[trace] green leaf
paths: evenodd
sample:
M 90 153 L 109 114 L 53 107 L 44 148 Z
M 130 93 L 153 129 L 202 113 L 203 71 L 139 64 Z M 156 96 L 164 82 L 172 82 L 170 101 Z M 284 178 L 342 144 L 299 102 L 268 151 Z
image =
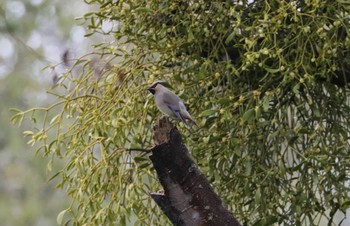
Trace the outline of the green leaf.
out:
M 258 188 L 255 193 L 255 203 L 259 204 L 260 202 L 261 204 L 261 190 L 262 189 Z
M 218 100 L 218 103 L 222 105 L 229 105 L 227 104 L 234 102 L 228 98 L 222 98 Z
M 18 120 L 18 124 L 21 125 L 21 123 L 23 120 L 24 116 L 22 112 L 21 112 L 19 113 L 18 113 L 14 115 L 10 118 L 10 120 L 13 124 L 17 123 Z
M 270 105 L 271 97 L 264 97 L 263 104 L 262 106 L 264 111 L 267 111 L 269 109 Z
M 206 110 L 200 113 L 202 114 L 199 114 L 203 117 L 212 115 L 216 113 L 218 111 L 213 109 L 212 109 L 208 109 Z
M 154 11 L 147 7 L 139 7 L 135 9 L 135 12 L 150 13 L 152 13 Z
M 31 136 L 35 133 L 32 131 L 26 130 L 28 131 L 24 131 L 23 134 L 25 136 Z
M 202 65 L 199 72 L 195 74 L 195 78 L 198 80 L 202 80 L 206 78 L 207 74 L 207 69 L 206 65 L 202 64 Z
M 244 122 L 251 122 L 255 117 L 255 109 L 250 109 L 248 110 L 244 113 L 242 117 Z
M 88 17 L 94 14 L 94 12 L 91 12 L 84 14 L 83 17 Z
M 149 162 L 146 162 L 141 164 L 137 167 L 140 169 L 147 168 L 151 165 L 150 164 Z
M 88 37 L 94 35 L 96 33 L 88 33 L 84 35 L 84 37 Z
M 61 173 L 59 172 L 58 172 L 55 174 L 50 178 L 49 179 L 48 181 L 51 181 L 55 178 Z
M 9 109 L 12 113 L 13 112 L 17 113 L 22 112 L 22 111 L 16 108 L 11 108 Z
M 51 172 L 52 170 L 52 165 L 53 161 L 51 158 L 47 165 L 46 170 L 47 168 L 47 172 Z
M 278 68 L 275 69 L 266 67 L 264 69 L 268 72 L 272 74 L 274 74 L 280 71 L 280 69 Z
M 300 83 L 297 83 L 293 88 L 292 90 L 294 92 L 292 93 L 299 94 Z
M 191 29 L 189 29 L 188 32 L 188 42 L 192 42 L 194 39 L 194 37 L 193 33 Z
M 61 115 L 62 114 L 59 114 L 57 115 L 51 119 L 50 124 L 49 122 L 50 125 L 56 122 L 57 120 Z
M 246 176 L 250 176 L 251 174 L 252 166 L 251 161 L 247 161 L 246 163 L 245 161 L 245 170 L 244 175 Z
M 261 115 L 261 108 L 260 107 L 256 107 L 255 110 L 255 118 L 259 119 L 259 118 Z
M 342 203 L 341 208 L 344 212 L 345 211 L 350 208 L 350 200 L 346 200 L 346 201 Z
M 226 38 L 225 43 L 227 45 L 232 41 L 235 34 L 235 31 L 234 31 Z
M 70 208 L 66 209 L 60 212 L 57 217 L 57 222 L 60 226 L 62 223 L 62 221 L 65 214 L 69 209 Z
M 71 219 L 70 219 L 66 221 L 63 226 L 68 226 L 71 221 Z

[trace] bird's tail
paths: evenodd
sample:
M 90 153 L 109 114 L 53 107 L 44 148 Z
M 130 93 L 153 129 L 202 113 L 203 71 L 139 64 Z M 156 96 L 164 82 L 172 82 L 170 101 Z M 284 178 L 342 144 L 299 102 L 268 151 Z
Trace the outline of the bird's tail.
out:
M 184 112 L 181 112 L 182 119 L 181 120 L 186 122 L 185 123 L 188 127 L 188 122 L 187 124 L 186 120 L 188 120 L 198 128 L 199 128 L 199 126 L 196 122 L 187 111 L 182 111 Z
M 181 112 L 177 111 L 174 112 L 177 117 L 188 127 L 189 126 L 186 120 Z

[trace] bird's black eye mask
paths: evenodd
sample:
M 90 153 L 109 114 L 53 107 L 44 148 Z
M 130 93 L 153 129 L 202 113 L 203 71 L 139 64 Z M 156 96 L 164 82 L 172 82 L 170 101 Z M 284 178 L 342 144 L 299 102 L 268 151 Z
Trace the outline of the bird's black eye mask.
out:
M 155 90 L 156 89 L 152 88 L 153 86 L 149 88 L 146 90 L 148 90 L 154 95 L 155 94 Z
M 154 96 L 155 92 L 155 87 L 160 83 L 156 82 L 158 83 L 155 83 L 150 87 L 146 90 L 149 90 Z

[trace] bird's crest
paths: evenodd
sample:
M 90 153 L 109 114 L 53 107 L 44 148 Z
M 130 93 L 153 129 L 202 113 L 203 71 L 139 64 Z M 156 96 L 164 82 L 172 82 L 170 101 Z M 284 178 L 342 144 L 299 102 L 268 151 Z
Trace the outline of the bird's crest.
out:
M 168 88 L 171 88 L 170 84 L 166 82 L 161 80 L 158 80 L 153 83 L 152 84 L 149 88 L 154 88 L 159 84 L 160 84 Z

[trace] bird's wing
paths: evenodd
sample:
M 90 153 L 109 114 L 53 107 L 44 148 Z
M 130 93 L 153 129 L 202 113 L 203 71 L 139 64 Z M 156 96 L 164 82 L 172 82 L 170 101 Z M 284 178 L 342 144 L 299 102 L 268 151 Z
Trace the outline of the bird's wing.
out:
M 164 94 L 163 98 L 164 102 L 167 106 L 184 124 L 188 125 L 188 124 L 182 115 L 181 112 L 182 108 L 181 110 L 183 104 L 180 98 L 174 94 L 172 93 L 164 93 Z
M 176 95 L 170 91 L 166 92 L 164 92 L 163 95 L 163 100 L 165 100 L 165 102 L 170 103 L 177 104 L 182 101 L 181 100 L 177 95 Z

